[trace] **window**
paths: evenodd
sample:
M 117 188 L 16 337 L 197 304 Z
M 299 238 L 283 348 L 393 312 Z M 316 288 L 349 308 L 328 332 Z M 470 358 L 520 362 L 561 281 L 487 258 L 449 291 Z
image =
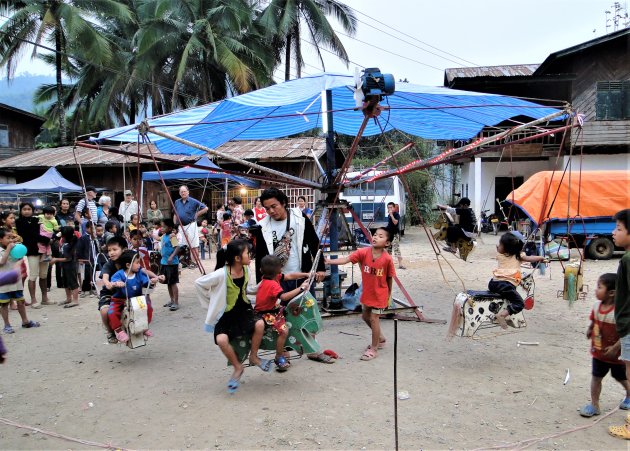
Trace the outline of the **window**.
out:
M 9 147 L 9 134 L 8 127 L 9 126 L 0 124 L 0 148 L 3 147 Z
M 602 81 L 597 82 L 596 105 L 596 120 L 619 120 L 630 119 L 630 81 Z

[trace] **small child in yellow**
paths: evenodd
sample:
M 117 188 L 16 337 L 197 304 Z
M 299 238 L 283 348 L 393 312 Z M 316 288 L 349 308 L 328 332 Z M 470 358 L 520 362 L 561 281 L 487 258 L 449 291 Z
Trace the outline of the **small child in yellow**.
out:
M 40 235 L 42 241 L 38 241 L 38 252 L 41 254 L 40 261 L 45 262 L 51 260 L 51 247 L 50 242 L 54 233 L 60 230 L 59 224 L 55 218 L 55 208 L 51 206 L 45 206 L 43 209 L 43 214 L 39 215 Z

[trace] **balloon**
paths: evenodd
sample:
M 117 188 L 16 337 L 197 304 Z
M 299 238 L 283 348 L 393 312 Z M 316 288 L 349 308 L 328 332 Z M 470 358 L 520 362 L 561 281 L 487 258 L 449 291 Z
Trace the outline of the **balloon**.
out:
M 23 258 L 27 253 L 27 249 L 25 245 L 18 243 L 11 249 L 10 254 L 11 258 L 15 260 L 19 260 Z

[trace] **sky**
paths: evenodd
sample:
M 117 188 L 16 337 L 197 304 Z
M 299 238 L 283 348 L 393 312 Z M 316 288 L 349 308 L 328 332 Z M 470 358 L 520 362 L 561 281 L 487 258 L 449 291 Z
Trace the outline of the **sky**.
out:
M 348 68 L 330 53 L 323 52 L 326 71 L 354 74 L 356 65 L 380 68 L 382 72 L 393 74 L 396 80 L 405 78 L 412 83 L 427 85 L 442 85 L 445 68 L 460 67 L 541 63 L 550 53 L 567 48 L 613 31 L 612 25 L 606 30 L 607 10 L 612 11 L 613 0 L 449 0 L 345 0 L 346 4 L 355 9 L 359 23 L 355 38 L 340 36 L 352 62 Z M 304 75 L 322 72 L 322 67 L 312 46 L 304 42 L 302 46 L 307 65 L 303 70 Z M 52 74 L 52 70 L 41 63 L 25 58 L 19 65 L 17 73 Z M 280 82 L 284 74 L 282 69 L 276 72 L 276 79 Z M 333 20 L 334 29 L 341 32 L 341 27 Z

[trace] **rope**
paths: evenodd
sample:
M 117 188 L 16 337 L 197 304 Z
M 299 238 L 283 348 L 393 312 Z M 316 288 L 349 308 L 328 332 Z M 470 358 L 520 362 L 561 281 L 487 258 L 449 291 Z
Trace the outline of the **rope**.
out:
M 572 433 L 591 428 L 618 411 L 620 407 L 617 407 L 612 410 L 591 423 L 578 427 L 570 429 L 538 438 L 532 438 L 510 443 L 484 448 L 477 448 L 471 451 L 495 450 L 504 449 L 523 450 L 543 441 L 548 440 Z
M 180 227 L 184 228 L 182 221 L 177 212 L 174 202 L 166 184 L 156 160 L 155 160 L 153 152 L 150 145 L 151 143 L 150 139 L 146 133 L 143 137 L 143 144 L 149 144 L 147 147 L 152 158 L 157 171 L 161 181 L 164 187 L 166 195 L 173 210 L 173 212 L 179 223 Z M 183 229 L 182 233 L 188 245 L 190 252 L 194 259 L 196 264 L 202 275 L 206 275 L 205 269 L 202 264 L 197 253 L 193 251 L 190 241 L 185 229 Z
M 64 440 L 104 449 L 127 451 L 128 449 L 117 445 L 101 443 L 72 437 L 54 432 L 27 425 L 24 425 L 5 418 L 0 417 L 0 422 L 6 425 L 28 430 Z

